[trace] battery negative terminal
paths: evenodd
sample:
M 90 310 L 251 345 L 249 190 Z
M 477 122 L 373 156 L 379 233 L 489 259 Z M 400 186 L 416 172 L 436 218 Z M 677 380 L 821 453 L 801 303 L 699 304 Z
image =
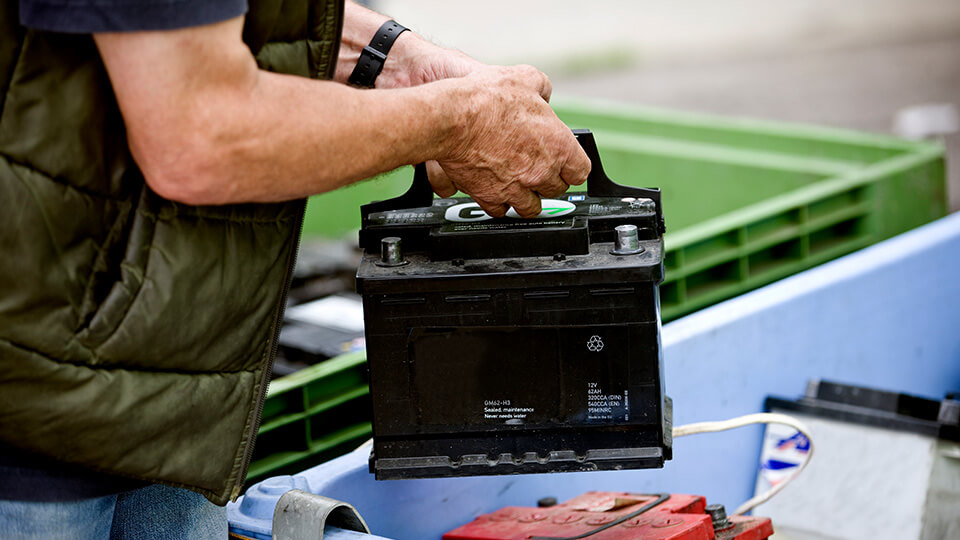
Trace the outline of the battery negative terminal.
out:
M 381 259 L 374 264 L 379 266 L 388 267 L 394 267 L 408 264 L 409 261 L 404 260 L 402 249 L 402 242 L 400 238 L 391 236 L 392 237 L 384 237 L 381 241 Z
M 628 224 L 616 226 L 615 229 L 616 235 L 614 248 L 611 252 L 611 254 L 622 256 L 642 253 L 645 249 L 640 245 L 638 228 L 636 225 Z

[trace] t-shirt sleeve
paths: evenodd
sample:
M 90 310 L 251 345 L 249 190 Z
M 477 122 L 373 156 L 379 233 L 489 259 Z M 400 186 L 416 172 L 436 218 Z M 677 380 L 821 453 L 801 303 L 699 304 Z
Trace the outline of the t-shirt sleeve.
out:
M 247 12 L 247 0 L 20 0 L 20 24 L 34 29 L 70 33 L 85 33 L 160 30 L 167 30 L 215 23 L 242 15 Z

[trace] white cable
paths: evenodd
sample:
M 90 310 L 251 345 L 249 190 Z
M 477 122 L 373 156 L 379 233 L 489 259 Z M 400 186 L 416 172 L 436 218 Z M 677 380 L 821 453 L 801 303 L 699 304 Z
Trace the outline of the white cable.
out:
M 814 446 L 809 429 L 801 422 L 789 416 L 776 413 L 755 413 L 723 421 L 714 421 L 694 423 L 673 428 L 672 434 L 673 438 L 702 433 L 719 432 L 755 424 L 782 424 L 792 427 L 804 435 L 809 442 L 809 450 L 805 459 L 794 473 L 775 486 L 763 493 L 750 499 L 738 507 L 732 515 L 742 515 L 771 498 L 778 493 L 789 483 L 804 470 L 814 453 Z M 357 451 L 372 444 L 374 439 L 369 439 L 358 447 Z
M 809 429 L 801 422 L 787 415 L 775 413 L 755 413 L 723 421 L 699 422 L 676 427 L 672 431 L 674 438 L 701 433 L 718 432 L 755 424 L 780 424 L 792 427 L 804 435 L 809 442 L 809 450 L 805 459 L 794 473 L 765 492 L 750 499 L 737 508 L 733 515 L 742 515 L 771 498 L 782 490 L 785 486 L 802 472 L 813 456 L 814 446 Z

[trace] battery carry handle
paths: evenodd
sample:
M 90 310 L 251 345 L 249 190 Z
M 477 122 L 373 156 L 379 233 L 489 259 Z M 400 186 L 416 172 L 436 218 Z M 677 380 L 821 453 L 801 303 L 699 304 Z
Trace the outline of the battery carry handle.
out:
M 587 197 L 624 197 L 645 198 L 653 200 L 655 204 L 660 235 L 664 230 L 660 190 L 656 188 L 641 188 L 617 184 L 605 174 L 592 132 L 587 129 L 576 129 L 572 132 L 592 163 L 587 182 Z M 395 198 L 369 203 L 361 206 L 361 219 L 365 222 L 370 214 L 374 213 L 412 208 L 424 208 L 432 205 L 434 193 L 428 177 L 425 163 L 416 164 L 413 182 L 406 192 Z
M 662 211 L 661 192 L 659 188 L 642 188 L 618 184 L 609 178 L 604 171 L 594 137 L 591 131 L 587 129 L 576 129 L 572 131 L 591 162 L 591 169 L 587 181 L 587 196 L 592 197 L 621 197 L 646 198 L 652 200 L 655 204 L 658 228 L 658 234 L 663 235 L 665 228 Z

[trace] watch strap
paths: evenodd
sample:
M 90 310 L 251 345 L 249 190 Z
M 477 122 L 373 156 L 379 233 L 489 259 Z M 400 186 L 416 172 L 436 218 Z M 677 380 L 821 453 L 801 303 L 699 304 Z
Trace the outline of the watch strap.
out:
M 382 70 L 388 54 L 395 41 L 407 28 L 392 20 L 387 20 L 379 29 L 369 44 L 362 50 L 357 64 L 349 78 L 348 82 L 355 86 L 366 88 L 373 88 L 376 79 Z

